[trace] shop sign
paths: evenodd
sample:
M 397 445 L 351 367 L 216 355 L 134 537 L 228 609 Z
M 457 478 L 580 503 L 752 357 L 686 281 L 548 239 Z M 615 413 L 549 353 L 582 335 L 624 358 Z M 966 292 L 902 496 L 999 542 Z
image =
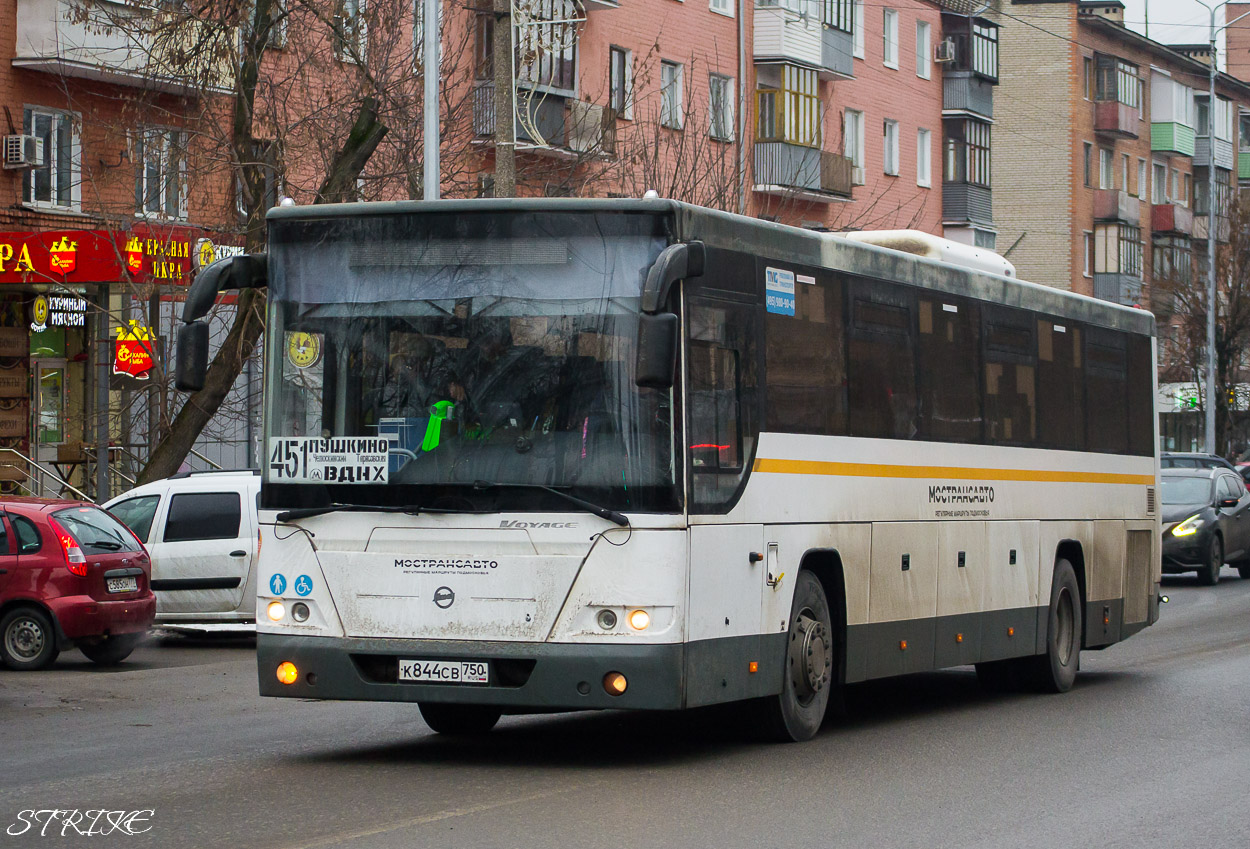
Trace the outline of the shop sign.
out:
M 50 327 L 82 327 L 86 325 L 87 301 L 81 297 L 58 295 L 41 295 L 35 297 L 31 306 L 31 320 L 30 329 L 34 332 L 41 332 Z
M 118 328 L 113 366 L 113 374 L 127 376 L 137 380 L 148 380 L 154 367 L 152 334 L 149 328 L 140 326 L 137 320 L 130 320 L 129 327 Z
M 79 283 L 112 282 L 128 279 L 188 283 L 192 267 L 192 232 L 182 228 L 164 234 L 140 224 L 130 232 L 98 231 L 53 231 L 37 233 L 0 233 L 0 283 Z
M 202 238 L 195 242 L 193 256 L 194 265 L 197 270 L 204 268 L 216 261 L 224 258 L 242 255 L 245 249 L 239 246 L 214 244 L 210 239 Z

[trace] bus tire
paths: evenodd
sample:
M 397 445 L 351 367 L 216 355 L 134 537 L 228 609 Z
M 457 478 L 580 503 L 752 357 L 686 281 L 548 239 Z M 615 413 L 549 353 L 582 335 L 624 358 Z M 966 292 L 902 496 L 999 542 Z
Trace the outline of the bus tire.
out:
M 474 736 L 487 733 L 496 725 L 502 715 L 502 711 L 487 705 L 475 705 L 432 702 L 419 702 L 418 706 L 423 719 L 432 730 L 440 734 L 452 736 Z
M 1213 533 L 1209 542 L 1205 561 L 1202 567 L 1197 570 L 1198 581 L 1202 586 L 1213 586 L 1218 584 L 1223 563 L 1224 553 L 1221 537 L 1217 533 Z
M 823 722 L 833 689 L 837 686 L 834 662 L 839 643 L 833 631 L 827 597 L 819 580 L 810 571 L 801 571 L 798 575 L 791 611 L 781 693 L 763 700 L 761 704 L 764 734 L 770 739 L 780 742 L 802 742 L 815 736 Z
M 1082 603 L 1074 568 L 1068 560 L 1060 558 L 1055 564 L 1047 621 L 1046 650 L 1044 654 L 1024 659 L 1023 673 L 1024 683 L 1041 692 L 1058 693 L 1066 692 L 1072 688 L 1078 670 L 1083 628 Z

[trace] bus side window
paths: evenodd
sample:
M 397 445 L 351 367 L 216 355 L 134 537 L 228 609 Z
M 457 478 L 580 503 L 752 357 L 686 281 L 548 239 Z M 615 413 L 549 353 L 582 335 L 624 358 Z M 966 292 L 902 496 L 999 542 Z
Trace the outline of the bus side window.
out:
M 1036 370 L 1037 350 L 1034 321 L 1031 315 L 1006 308 L 987 308 L 983 311 L 985 352 L 985 393 L 986 437 L 991 444 L 1033 445 L 1036 438 Z
M 919 405 L 922 438 L 941 441 L 976 442 L 982 439 L 983 423 L 980 387 L 980 331 L 979 308 L 975 303 L 950 296 L 922 296 L 918 302 L 918 318 L 917 355 L 920 363 L 940 366 L 920 368 Z
M 1071 320 L 1042 317 L 1037 320 L 1037 341 L 1038 441 L 1042 447 L 1071 450 L 1082 450 L 1085 444 L 1084 423 L 1084 400 L 1082 366 L 1082 328 Z
M 1086 335 L 1085 360 L 1085 377 L 1087 412 L 1087 450 L 1109 453 L 1128 453 L 1129 443 L 1126 342 L 1122 334 L 1091 327 Z
M 878 281 L 856 280 L 852 286 L 851 310 L 852 320 L 849 334 L 848 377 L 849 428 L 851 436 L 909 439 L 917 437 L 917 400 L 916 396 L 913 317 L 914 299 L 905 287 Z

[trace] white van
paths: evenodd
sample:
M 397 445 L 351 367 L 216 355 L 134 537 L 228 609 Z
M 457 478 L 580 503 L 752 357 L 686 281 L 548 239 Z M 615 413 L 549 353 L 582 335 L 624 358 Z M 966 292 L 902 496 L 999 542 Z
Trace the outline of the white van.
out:
M 255 568 L 258 552 L 257 510 L 260 482 L 258 471 L 184 472 L 131 490 L 101 506 L 129 527 L 145 543 L 152 560 L 151 586 L 157 597 L 156 624 L 255 624 Z

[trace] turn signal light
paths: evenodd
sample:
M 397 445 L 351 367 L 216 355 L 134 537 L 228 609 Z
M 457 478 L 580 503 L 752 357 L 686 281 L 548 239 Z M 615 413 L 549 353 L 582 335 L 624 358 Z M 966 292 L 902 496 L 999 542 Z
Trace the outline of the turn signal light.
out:
M 604 690 L 610 695 L 615 696 L 621 695 L 626 691 L 627 683 L 625 676 L 618 672 L 609 672 L 604 676 L 603 683 Z
M 639 609 L 632 611 L 629 615 L 628 620 L 631 627 L 635 630 L 641 631 L 646 629 L 650 623 L 650 617 L 647 611 Z
M 279 601 L 271 601 L 266 610 L 268 618 L 272 621 L 276 622 L 281 620 L 285 615 L 285 607 L 283 603 Z
M 295 683 L 298 679 L 298 671 L 295 665 L 288 661 L 280 664 L 277 668 L 276 675 L 279 682 L 288 685 Z

